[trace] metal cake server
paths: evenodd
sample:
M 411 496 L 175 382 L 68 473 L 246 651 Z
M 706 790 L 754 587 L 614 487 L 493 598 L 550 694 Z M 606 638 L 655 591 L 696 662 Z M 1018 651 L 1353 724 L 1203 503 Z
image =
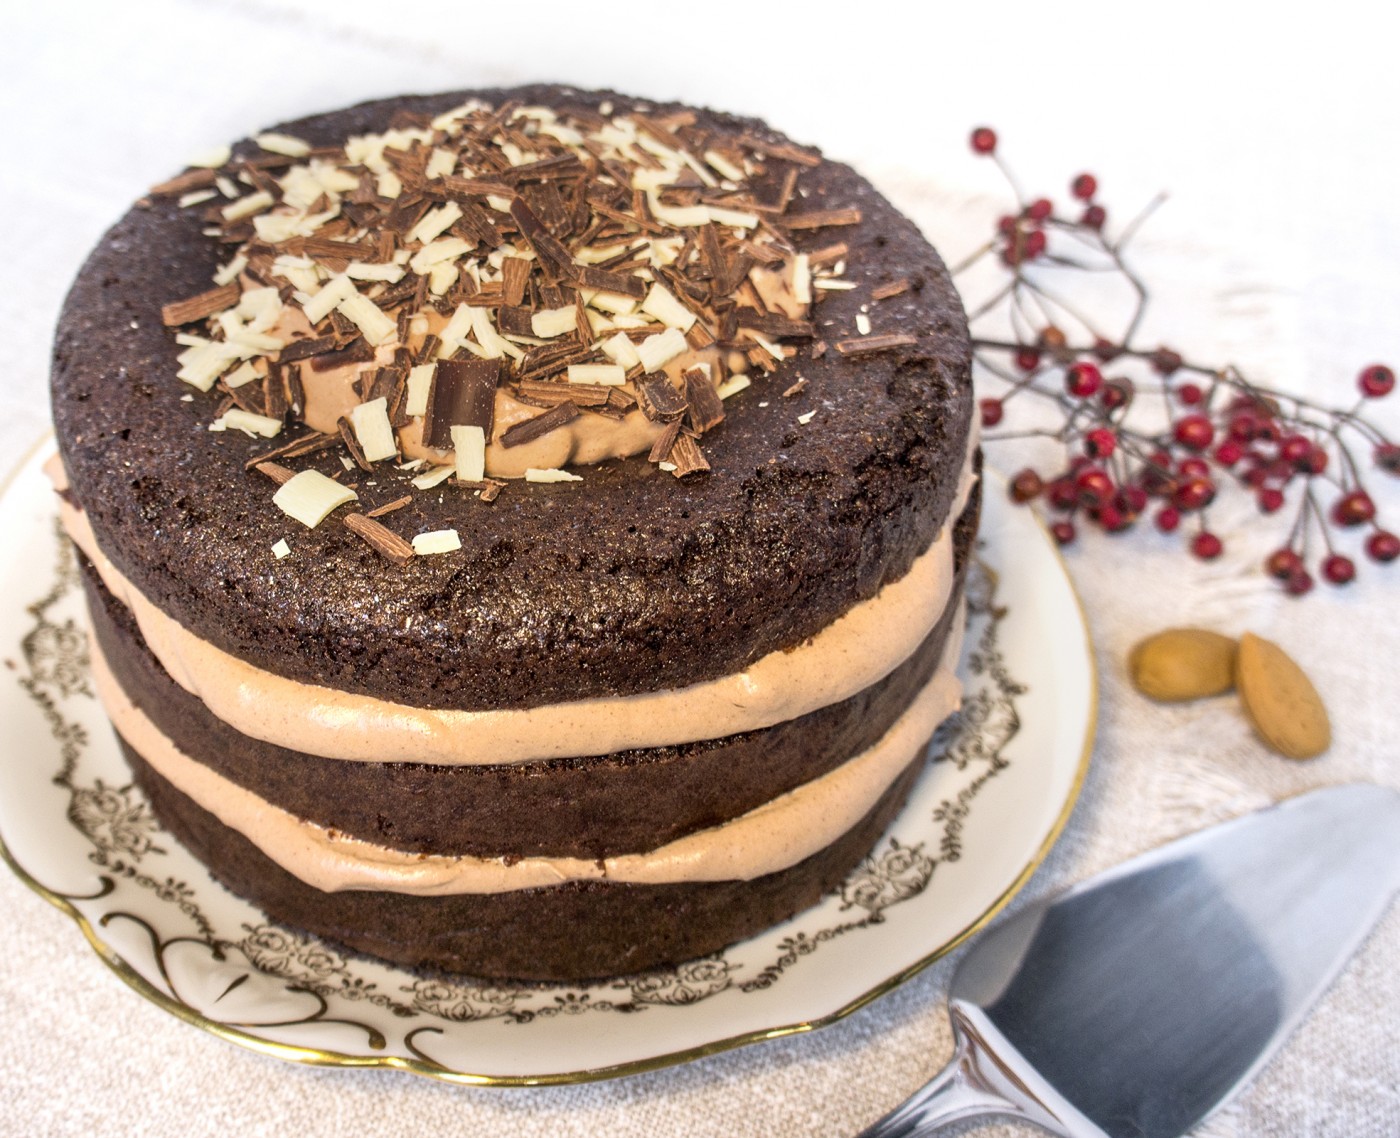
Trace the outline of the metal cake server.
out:
M 957 1049 L 949 1066 L 912 1098 L 862 1134 L 861 1138 L 917 1138 L 955 1120 L 988 1114 L 1011 1115 L 1068 1138 L 1178 1138 L 1220 1106 L 1262 1068 L 1383 914 L 1400 886 L 1400 792 L 1357 783 L 1315 791 L 1167 845 L 1046 900 L 1031 904 L 978 938 L 953 974 L 949 1000 Z

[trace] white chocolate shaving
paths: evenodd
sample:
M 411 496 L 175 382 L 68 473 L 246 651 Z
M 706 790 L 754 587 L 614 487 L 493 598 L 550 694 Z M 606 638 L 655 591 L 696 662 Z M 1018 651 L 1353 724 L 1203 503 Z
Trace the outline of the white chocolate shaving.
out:
M 198 153 L 190 158 L 187 163 L 190 167 L 214 169 L 220 167 L 229 161 L 231 154 L 231 147 L 227 145 L 221 145 Z
M 238 408 L 231 408 L 209 426 L 211 430 L 236 429 L 255 437 L 272 438 L 279 434 L 284 426 L 281 419 L 257 414 Z
M 485 478 L 485 436 L 483 427 L 475 425 L 453 425 L 450 429 L 455 455 L 457 476 L 460 480 L 478 482 Z
M 662 284 L 654 282 L 641 306 L 641 311 L 653 316 L 669 327 L 685 332 L 693 326 L 697 318 L 695 314 L 686 307 Z
M 455 473 L 455 466 L 439 466 L 427 472 L 411 479 L 411 484 L 416 488 L 422 490 L 432 489 L 443 482 Z
M 426 415 L 431 384 L 436 367 L 434 363 L 413 366 L 409 372 L 404 412 L 411 417 Z
M 547 339 L 574 331 L 577 327 L 577 312 L 574 306 L 566 306 L 561 308 L 538 311 L 532 314 L 531 327 L 536 337 Z
M 380 397 L 356 406 L 351 410 L 351 424 L 364 456 L 369 463 L 396 458 L 398 454 L 395 434 L 387 413 L 387 398 Z
M 355 492 L 315 470 L 308 469 L 297 473 L 280 487 L 273 496 L 273 502 L 279 509 L 308 528 L 314 528 L 337 507 L 359 498 Z
M 307 142 L 289 135 L 273 132 L 260 134 L 255 136 L 254 141 L 265 151 L 295 158 L 303 157 L 310 152 L 311 147 Z
M 689 350 L 689 346 L 682 332 L 676 328 L 672 327 L 659 334 L 649 337 L 636 347 L 640 362 L 647 373 L 653 373 L 660 370 L 667 364 Z
M 583 481 L 582 477 L 560 469 L 527 468 L 524 477 L 527 482 L 546 483 L 579 482 Z
M 258 191 L 232 202 L 221 210 L 221 214 L 225 221 L 237 221 L 269 209 L 274 203 L 274 197 L 268 191 Z
M 246 255 L 238 254 L 229 262 L 218 269 L 213 276 L 214 283 L 221 286 L 226 285 L 234 280 L 236 280 L 248 263 Z
M 376 263 L 353 261 L 346 267 L 346 275 L 353 279 L 397 283 L 405 276 L 406 271 L 402 266 L 392 263 Z
M 642 362 L 635 347 L 630 339 L 625 333 L 617 332 L 612 336 L 600 342 L 598 347 L 608 358 L 621 367 L 629 370 Z
M 415 554 L 422 556 L 453 552 L 463 547 L 457 529 L 443 529 L 445 530 L 430 531 L 417 535 L 411 540 Z
M 613 364 L 580 364 L 567 367 L 567 382 L 614 386 L 622 386 L 626 380 L 626 373 L 623 367 Z
M 396 322 L 368 298 L 352 290 L 352 294 L 339 302 L 336 306 L 338 310 L 360 328 L 367 342 L 373 346 L 378 346 L 394 338 L 397 332 Z
M 342 274 L 333 277 L 310 298 L 301 304 L 306 318 L 313 326 L 328 316 L 331 310 L 335 309 L 339 303 L 355 293 L 355 286 L 350 279 Z
M 418 241 L 426 244 L 441 235 L 454 223 L 462 217 L 462 210 L 456 202 L 450 201 L 440 206 L 428 211 L 406 236 L 407 241 Z
M 746 374 L 734 374 L 730 379 L 720 384 L 715 391 L 722 401 L 750 387 L 753 383 Z

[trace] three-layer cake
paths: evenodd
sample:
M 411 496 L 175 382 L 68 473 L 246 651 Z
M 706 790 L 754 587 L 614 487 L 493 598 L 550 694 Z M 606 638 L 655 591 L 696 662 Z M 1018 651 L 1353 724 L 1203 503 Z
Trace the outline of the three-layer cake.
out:
M 905 799 L 934 728 L 956 707 L 961 575 L 976 531 L 975 441 L 965 318 L 939 257 L 861 177 L 751 120 L 605 93 L 537 87 L 387 100 L 287 124 L 158 186 L 102 240 L 79 276 L 60 320 L 53 378 L 64 518 L 84 557 L 97 687 L 135 772 L 165 825 L 224 882 L 277 918 L 394 962 L 490 977 L 562 980 L 633 972 L 714 951 L 813 904 L 863 858 Z

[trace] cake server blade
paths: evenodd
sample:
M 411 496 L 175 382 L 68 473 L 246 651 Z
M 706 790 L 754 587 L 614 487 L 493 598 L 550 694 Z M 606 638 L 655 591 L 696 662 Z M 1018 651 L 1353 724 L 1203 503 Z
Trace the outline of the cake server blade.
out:
M 865 1138 L 917 1138 L 950 1121 L 986 1114 L 1013 1115 L 1068 1138 L 1178 1138 L 1226 1101 L 1267 1062 L 1372 928 L 1400 888 L 1400 792 L 1360 783 L 1315 791 L 1171 843 L 1053 897 L 1029 905 L 979 938 L 958 965 L 949 988 L 956 1047 L 953 1061 L 933 1082 L 861 1136 Z

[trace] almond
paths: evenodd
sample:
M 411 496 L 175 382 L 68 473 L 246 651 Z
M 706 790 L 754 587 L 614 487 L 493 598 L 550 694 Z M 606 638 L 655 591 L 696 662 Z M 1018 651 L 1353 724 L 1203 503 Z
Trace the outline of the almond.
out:
M 1276 644 L 1247 632 L 1240 640 L 1235 667 L 1235 680 L 1244 708 L 1256 731 L 1268 746 L 1288 758 L 1299 760 L 1318 756 L 1330 746 L 1331 734 L 1329 718 L 1320 696 L 1299 665 Z
M 1232 638 L 1209 630 L 1197 628 L 1176 628 L 1162 631 L 1139 642 L 1130 653 L 1129 668 L 1133 685 L 1145 695 L 1163 702 L 1180 702 L 1228 692 L 1235 683 L 1236 642 Z

